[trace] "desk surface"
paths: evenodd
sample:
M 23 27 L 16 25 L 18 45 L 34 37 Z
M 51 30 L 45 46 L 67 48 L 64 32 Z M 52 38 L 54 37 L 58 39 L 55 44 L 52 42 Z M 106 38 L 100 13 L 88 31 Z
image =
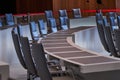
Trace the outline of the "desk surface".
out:
M 71 38 L 74 32 L 75 32 L 88 29 L 89 28 L 95 28 L 93 27 L 78 27 L 80 28 L 75 28 L 67 30 L 61 31 L 55 32 L 57 33 L 52 33 L 48 35 L 40 41 L 43 43 L 43 44 L 45 51 L 50 55 L 65 61 L 75 64 L 80 66 L 82 74 L 83 73 L 88 73 L 92 72 L 105 71 L 116 70 L 120 69 L 120 59 L 108 56 L 104 56 L 99 54 L 95 52 L 90 51 L 86 49 L 84 49 L 80 47 L 79 47 L 72 42 L 72 38 Z

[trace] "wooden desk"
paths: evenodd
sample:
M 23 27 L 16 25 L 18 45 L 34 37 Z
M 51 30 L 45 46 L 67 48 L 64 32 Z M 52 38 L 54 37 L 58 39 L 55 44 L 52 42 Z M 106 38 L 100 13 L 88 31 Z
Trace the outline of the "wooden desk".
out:
M 78 27 L 80 28 L 76 28 L 63 31 L 59 31 L 55 33 L 52 33 L 46 36 L 47 37 L 41 40 L 41 41 L 43 45 L 46 52 L 47 53 L 50 55 L 62 60 L 66 62 L 69 67 L 70 67 L 75 71 L 73 72 L 80 73 L 75 75 L 79 75 L 79 79 L 77 80 L 120 80 L 119 73 L 120 75 L 120 59 L 108 56 L 104 56 L 99 54 L 96 52 L 91 51 L 86 49 L 81 48 L 74 44 L 71 37 L 72 37 L 73 33 L 78 31 L 83 30 L 90 28 L 91 27 Z

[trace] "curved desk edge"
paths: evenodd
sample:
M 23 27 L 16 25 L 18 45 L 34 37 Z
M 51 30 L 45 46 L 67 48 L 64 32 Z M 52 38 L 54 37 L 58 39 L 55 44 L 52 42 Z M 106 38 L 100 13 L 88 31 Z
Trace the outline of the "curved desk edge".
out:
M 83 29 L 82 29 L 83 27 L 80 28 L 72 29 L 64 31 L 59 31 L 56 33 L 49 34 L 46 38 L 42 39 L 42 42 L 46 53 L 48 53 L 50 55 L 60 59 L 74 64 L 79 65 L 81 70 L 80 72 L 85 73 L 97 72 L 102 71 L 107 71 L 116 70 L 120 69 L 120 59 L 106 56 L 101 55 L 96 53 L 82 48 L 77 46 L 72 42 L 72 38 L 70 38 L 71 36 L 69 38 L 68 33 L 69 35 L 74 33 L 74 32 L 87 29 L 87 27 Z

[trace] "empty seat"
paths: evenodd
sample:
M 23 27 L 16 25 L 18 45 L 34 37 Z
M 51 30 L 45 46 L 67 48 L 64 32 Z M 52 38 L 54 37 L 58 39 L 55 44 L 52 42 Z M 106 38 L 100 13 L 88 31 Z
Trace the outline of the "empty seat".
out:
M 69 26 L 68 19 L 67 19 L 64 17 L 60 17 L 60 26 L 62 30 L 67 30 Z
M 66 17 L 68 19 L 67 11 L 65 9 L 63 10 L 59 10 L 59 17 Z
M 106 42 L 105 33 L 103 27 L 104 23 L 103 25 L 103 21 L 99 20 L 97 22 L 97 28 L 100 39 L 102 44 L 104 48 L 107 52 L 110 52 L 107 41 Z
M 57 28 L 56 20 L 53 18 L 54 19 L 50 19 L 50 24 L 51 32 L 57 32 L 58 31 Z
M 109 23 L 110 21 L 110 17 L 114 17 L 116 23 L 116 20 L 117 16 L 115 12 L 108 12 L 106 16 Z
M 46 10 L 45 13 L 46 19 L 54 18 L 53 15 L 53 14 L 52 10 Z
M 103 18 L 103 17 L 101 13 L 96 13 L 96 21 L 100 20 L 99 21 L 101 20 L 102 22 Z
M 106 16 L 105 18 L 104 16 L 103 21 L 104 26 L 109 26 L 108 22 L 107 21 Z
M 110 19 L 110 23 L 111 31 L 115 30 L 113 29 L 118 29 L 118 27 L 115 21 L 115 17 L 109 17 Z
M 14 45 L 16 53 L 20 63 L 21 64 L 23 68 L 27 70 L 27 67 L 24 56 L 22 52 L 19 38 L 18 34 L 15 33 L 15 28 L 13 28 L 11 32 Z M 31 79 L 30 78 L 30 75 L 28 71 L 27 72 L 28 75 L 27 80 Z
M 24 57 L 21 51 L 20 44 L 19 43 L 19 39 L 17 34 L 15 34 L 14 29 L 13 27 L 13 30 L 11 32 L 13 41 L 17 55 L 20 62 L 25 69 L 27 69 L 26 64 L 24 60 Z
M 41 47 L 42 47 L 42 44 L 35 44 L 35 42 L 32 46 L 32 54 L 35 62 L 38 75 L 39 76 L 41 80 L 63 80 L 61 79 L 66 80 L 72 80 L 74 79 L 68 76 L 64 76 L 64 79 L 63 77 L 59 77 L 53 78 L 52 77 L 49 71 L 46 61 L 45 56 L 42 52 L 43 51 Z
M 44 23 L 43 19 L 39 19 L 41 20 L 38 20 L 38 26 L 40 34 L 43 36 L 48 34 L 47 28 Z
M 36 41 L 39 40 L 40 36 L 36 23 L 33 21 L 29 23 L 30 31 L 32 39 L 32 40 Z
M 117 16 L 117 22 L 119 29 L 120 27 L 120 16 Z
M 74 19 L 75 18 L 81 18 L 82 16 L 81 17 L 81 12 L 80 8 L 75 8 L 77 9 L 72 9 Z
M 0 27 L 2 27 L 3 26 L 1 18 L 0 19 Z
M 115 29 L 114 31 L 114 35 L 116 47 L 118 49 L 119 55 L 120 57 L 120 29 Z
M 119 57 L 117 53 L 117 51 L 116 47 L 114 43 L 113 36 L 110 29 L 110 26 L 104 26 L 104 30 L 106 38 L 108 45 L 111 55 L 111 56 L 118 57 Z
M 115 18 L 114 17 L 110 17 L 110 26 L 115 26 L 116 25 L 115 22 Z
M 29 38 L 25 37 L 20 36 L 21 42 L 21 46 L 25 60 L 27 67 L 27 69 L 29 73 L 30 74 L 32 79 L 29 80 L 35 80 L 33 79 L 37 77 L 37 73 L 34 62 L 32 58 L 31 51 L 28 39 Z
M 6 13 L 5 16 L 7 25 L 11 25 L 9 26 L 15 25 L 14 18 L 12 13 Z
M 116 18 L 116 13 L 114 12 L 108 12 L 108 17 L 112 17 Z
M 45 15 L 47 23 L 48 31 L 49 33 L 50 31 L 50 19 L 54 18 L 52 10 L 45 10 Z
M 23 25 L 19 24 L 17 26 L 17 31 L 19 36 L 23 36 L 22 26 Z

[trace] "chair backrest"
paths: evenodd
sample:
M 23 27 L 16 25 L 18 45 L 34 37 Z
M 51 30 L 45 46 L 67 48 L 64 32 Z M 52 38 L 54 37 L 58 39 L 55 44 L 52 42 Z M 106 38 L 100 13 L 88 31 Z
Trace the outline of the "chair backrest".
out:
M 14 45 L 18 59 L 19 59 L 19 61 L 25 70 L 26 69 L 27 69 L 24 57 L 21 49 L 19 39 L 17 34 L 15 32 L 13 27 L 13 30 L 11 32 Z
M 34 60 L 34 61 L 36 65 L 37 72 L 41 80 L 52 80 L 52 78 L 47 66 L 45 55 L 43 52 L 43 48 L 42 44 L 39 44 L 36 43 L 32 44 L 32 53 Z
M 107 41 L 110 52 L 112 56 L 118 57 L 117 51 L 115 45 L 114 44 L 113 35 L 111 33 L 110 26 L 104 26 L 104 31 L 106 36 L 105 36 Z
M 111 17 L 117 18 L 116 17 L 116 13 L 114 12 L 108 12 L 108 16 Z
M 72 9 L 74 19 L 75 18 L 81 18 L 82 16 L 81 17 L 81 12 L 80 8 L 75 8 L 77 9 Z
M 104 16 L 103 21 L 104 26 L 109 26 L 109 25 L 106 18 Z
M 68 19 L 67 19 L 64 17 L 60 17 L 60 25 L 62 29 L 63 30 L 67 30 L 69 25 L 68 23 Z
M 53 14 L 52 10 L 46 10 L 45 13 L 45 15 L 47 19 L 50 18 L 54 18 L 53 15 Z
M 50 19 L 50 24 L 51 32 L 57 32 L 58 31 L 57 28 L 56 20 L 53 18 L 54 19 Z
M 64 17 L 68 18 L 67 12 L 64 8 L 64 10 L 59 10 L 59 17 Z
M 115 29 L 114 31 L 114 35 L 116 48 L 117 48 L 119 53 L 120 53 L 120 29 Z
M 38 40 L 39 39 L 39 35 L 40 35 L 38 31 L 36 23 L 33 21 L 29 23 L 30 31 L 32 39 L 33 40 Z
M 115 22 L 115 18 L 113 17 L 109 17 L 110 19 L 110 26 L 116 26 Z
M 3 25 L 1 18 L 0 19 L 0 27 L 4 26 Z
M 14 22 L 14 18 L 12 13 L 6 13 L 5 16 L 7 25 L 14 25 L 15 23 Z
M 46 35 L 48 33 L 47 28 L 44 23 L 43 19 L 39 19 L 41 20 L 38 20 L 38 25 L 39 31 L 41 35 Z
M 96 21 L 101 20 L 103 20 L 103 17 L 101 13 L 96 13 Z
M 120 27 L 120 16 L 117 16 L 117 22 L 119 29 Z
M 32 58 L 31 51 L 28 39 L 27 37 L 22 37 L 21 35 L 20 39 L 21 37 L 21 43 L 23 54 L 25 58 L 25 60 L 28 70 L 28 72 L 34 75 L 37 75 L 36 68 L 35 70 L 35 65 Z
M 114 17 L 110 17 L 110 25 L 111 31 L 114 31 L 114 29 L 118 29 L 119 28 L 116 22 L 115 23 L 115 18 Z
M 100 22 L 98 19 L 97 24 L 97 28 L 100 39 L 102 44 L 104 48 L 107 52 L 110 52 L 107 41 L 106 42 L 105 33 L 103 27 L 103 22 L 102 24 L 100 19 Z
M 17 30 L 19 37 L 22 36 L 23 36 L 23 34 L 22 25 L 20 24 L 17 25 Z
M 46 20 L 48 29 L 49 32 L 50 30 L 50 19 L 54 18 L 52 10 L 46 10 L 45 13 Z

